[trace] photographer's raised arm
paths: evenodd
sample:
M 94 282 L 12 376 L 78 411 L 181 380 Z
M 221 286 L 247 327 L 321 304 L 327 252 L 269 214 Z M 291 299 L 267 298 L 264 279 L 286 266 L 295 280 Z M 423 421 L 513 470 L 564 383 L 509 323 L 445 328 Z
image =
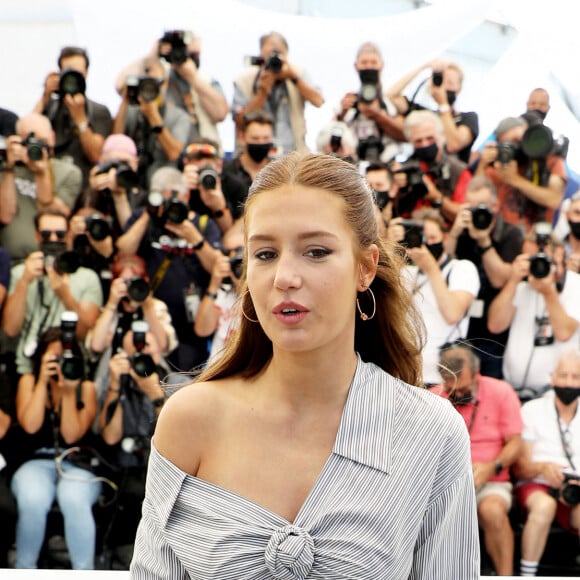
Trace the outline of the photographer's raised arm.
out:
M 555 283 L 552 279 L 552 274 L 547 279 L 533 280 L 530 283 L 535 290 L 537 282 L 542 287 L 537 290 L 543 294 L 549 319 L 553 329 L 554 337 L 561 342 L 566 342 L 572 337 L 578 327 L 579 323 L 577 319 L 568 314 L 560 301 L 559 294 Z
M 73 95 L 69 94 L 65 95 L 63 101 L 68 110 L 72 120 L 78 131 L 80 141 L 83 152 L 87 159 L 92 163 L 98 162 L 105 138 L 100 134 L 93 130 L 89 123 L 86 106 L 86 97 L 81 93 Z M 109 127 L 111 122 L 109 115 L 107 115 Z
M 491 303 L 488 310 L 488 320 L 487 325 L 490 332 L 498 334 L 508 329 L 516 312 L 516 308 L 512 305 L 519 282 L 526 276 L 529 269 L 529 255 L 522 254 L 516 258 L 513 264 L 511 274 L 504 286 Z
M 147 211 L 143 211 L 143 212 L 136 221 L 132 224 L 128 230 L 117 239 L 116 246 L 120 254 L 136 254 L 149 225 L 149 215 Z
M 0 224 L 10 224 L 16 215 L 17 207 L 17 195 L 13 168 L 9 168 L 0 175 Z
M 77 405 L 77 387 L 78 381 L 73 381 L 65 380 L 61 392 L 60 432 L 65 442 L 70 445 L 75 443 L 81 439 L 87 432 L 91 426 L 96 416 L 97 410 L 97 397 L 95 385 L 92 381 L 83 381 L 80 386 L 81 390 L 81 394 L 82 406 Z

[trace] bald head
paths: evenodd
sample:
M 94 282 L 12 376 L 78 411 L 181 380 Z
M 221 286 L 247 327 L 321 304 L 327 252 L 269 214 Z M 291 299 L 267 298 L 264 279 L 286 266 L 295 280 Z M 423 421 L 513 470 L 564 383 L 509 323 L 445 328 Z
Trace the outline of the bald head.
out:
M 35 137 L 46 142 L 50 147 L 54 147 L 55 141 L 55 136 L 49 119 L 45 116 L 38 113 L 31 113 L 17 120 L 16 131 L 19 136 L 24 139 L 31 133 L 34 133 Z

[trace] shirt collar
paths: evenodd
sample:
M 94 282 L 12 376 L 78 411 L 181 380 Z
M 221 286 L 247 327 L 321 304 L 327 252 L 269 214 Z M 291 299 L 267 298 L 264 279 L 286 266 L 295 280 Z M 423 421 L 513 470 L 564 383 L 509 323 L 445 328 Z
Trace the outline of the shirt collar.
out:
M 391 465 L 391 444 L 394 421 L 395 393 L 396 389 L 395 380 L 374 364 L 362 362 L 359 354 L 357 366 L 342 417 L 333 451 L 336 454 L 381 471 L 388 473 Z

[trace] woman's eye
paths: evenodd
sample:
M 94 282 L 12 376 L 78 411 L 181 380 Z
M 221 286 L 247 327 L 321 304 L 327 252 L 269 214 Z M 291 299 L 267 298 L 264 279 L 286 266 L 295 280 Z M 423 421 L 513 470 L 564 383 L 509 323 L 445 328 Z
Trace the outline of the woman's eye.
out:
M 274 251 L 270 250 L 262 250 L 255 253 L 255 258 L 259 260 L 264 261 L 273 259 L 276 255 Z
M 309 250 L 306 252 L 306 256 L 307 255 L 314 258 L 323 258 L 327 256 L 331 253 L 329 250 L 322 248 L 316 248 Z

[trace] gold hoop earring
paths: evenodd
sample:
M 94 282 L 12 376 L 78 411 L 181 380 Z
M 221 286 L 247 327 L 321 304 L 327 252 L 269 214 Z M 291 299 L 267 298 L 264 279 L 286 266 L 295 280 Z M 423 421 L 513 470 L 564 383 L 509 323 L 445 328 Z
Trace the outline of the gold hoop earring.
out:
M 366 321 L 373 319 L 376 313 L 376 300 L 372 290 L 369 286 L 365 291 L 369 292 L 373 303 L 373 307 L 372 312 L 370 316 L 363 312 L 360 305 L 358 296 L 356 300 L 356 304 L 361 320 Z
M 240 305 L 242 314 L 245 319 L 253 323 L 259 323 L 259 320 L 250 318 L 245 312 L 244 309 L 244 300 L 245 296 L 249 293 L 249 290 L 246 290 L 242 296 L 241 298 Z

